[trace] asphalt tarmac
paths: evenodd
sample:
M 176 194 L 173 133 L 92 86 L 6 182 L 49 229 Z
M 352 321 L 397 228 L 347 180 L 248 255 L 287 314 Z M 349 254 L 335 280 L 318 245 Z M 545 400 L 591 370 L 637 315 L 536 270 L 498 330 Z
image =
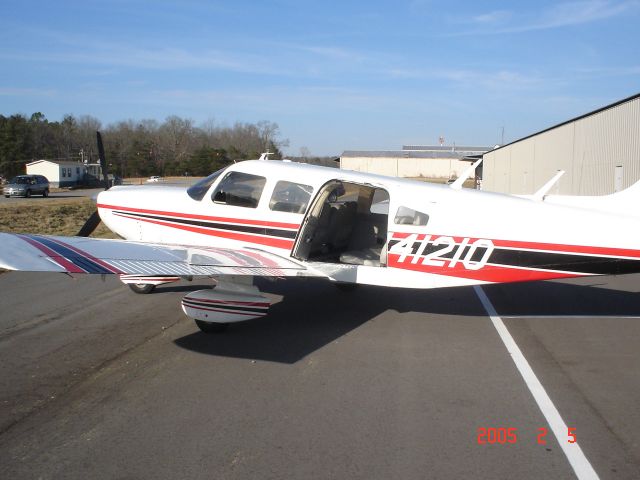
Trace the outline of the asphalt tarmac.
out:
M 473 288 L 419 291 L 361 287 L 347 294 L 320 280 L 259 281 L 259 286 L 274 303 L 267 318 L 235 325 L 222 335 L 203 335 L 181 311 L 179 301 L 184 292 L 207 285 L 187 282 L 160 287 L 151 295 L 135 295 L 113 277 L 70 277 L 60 274 L 4 273 L 0 281 L 0 479 L 65 478 L 325 479 L 520 478 L 578 478 L 560 444 L 575 438 L 589 464 L 601 479 L 640 479 L 640 276 L 600 277 L 580 280 L 483 287 L 487 296 L 573 436 L 556 439 L 540 407 Z

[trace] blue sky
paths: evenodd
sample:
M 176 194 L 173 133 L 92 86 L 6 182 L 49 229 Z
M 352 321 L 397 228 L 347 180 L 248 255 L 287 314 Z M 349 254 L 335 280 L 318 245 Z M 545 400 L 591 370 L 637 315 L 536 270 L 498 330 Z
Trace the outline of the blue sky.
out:
M 220 125 L 267 120 L 278 122 L 283 137 L 291 140 L 287 152 L 296 156 L 304 146 L 317 155 L 339 154 L 346 149 L 396 149 L 407 143 L 436 144 L 441 134 L 448 144 L 498 144 L 503 126 L 505 141 L 513 140 L 636 93 L 640 92 L 640 0 L 530 1 L 493 2 L 417 0 L 409 1 L 298 1 L 95 0 L 46 2 L 5 0 L 0 18 L 0 114 L 43 112 L 51 120 L 60 120 L 65 113 L 94 115 L 106 124 L 120 120 L 153 118 L 161 121 L 170 114 L 193 119 L 198 124 L 212 119 Z

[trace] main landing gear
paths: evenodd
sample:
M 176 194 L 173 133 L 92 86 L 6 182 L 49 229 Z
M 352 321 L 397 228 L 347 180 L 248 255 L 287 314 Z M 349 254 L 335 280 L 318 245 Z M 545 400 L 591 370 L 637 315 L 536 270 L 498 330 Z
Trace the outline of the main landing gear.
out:
M 137 294 L 148 294 L 154 291 L 156 286 L 179 281 L 181 277 L 173 276 L 152 276 L 130 275 L 120 275 L 120 279 L 123 283 L 127 284 L 132 291 Z
M 152 284 L 142 284 L 144 283 L 139 284 L 129 283 L 128 285 L 131 290 L 135 293 L 140 294 L 146 294 L 150 293 L 155 289 L 156 285 Z
M 182 300 L 182 309 L 187 316 L 193 319 L 200 330 L 205 333 L 220 333 L 226 330 L 230 324 L 262 317 L 267 314 L 270 304 L 269 300 L 261 294 L 257 287 L 252 285 L 253 277 L 234 277 L 220 279 L 213 289 L 200 290 L 186 294 Z
M 225 332 L 230 324 L 262 317 L 267 314 L 270 304 L 269 300 L 261 294 L 257 287 L 253 286 L 253 277 L 234 276 L 218 279 L 217 284 L 213 289 L 205 289 L 191 292 L 184 296 L 181 302 L 184 313 L 193 320 L 201 331 L 208 334 Z M 179 281 L 181 277 L 146 277 L 138 275 L 121 275 L 120 279 L 134 292 L 138 294 L 150 294 L 157 285 Z
M 225 332 L 229 328 L 229 323 L 221 323 L 207 322 L 199 320 L 195 320 L 195 322 L 198 327 L 203 333 L 210 334 L 216 334 Z

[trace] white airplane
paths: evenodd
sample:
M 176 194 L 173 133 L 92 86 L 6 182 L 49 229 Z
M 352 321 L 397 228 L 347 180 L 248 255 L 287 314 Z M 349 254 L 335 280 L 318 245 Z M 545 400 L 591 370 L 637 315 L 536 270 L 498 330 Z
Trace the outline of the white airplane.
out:
M 477 163 L 451 185 L 441 185 L 282 161 L 269 161 L 264 154 L 260 160 L 243 161 L 216 172 L 188 188 L 171 186 L 117 186 L 97 195 L 98 218 L 95 214 L 80 234 L 87 235 L 101 220 L 124 240 L 0 233 L 0 267 L 12 270 L 58 272 L 73 274 L 116 274 L 137 293 L 149 293 L 155 286 L 185 278 L 214 277 L 216 288 L 193 291 L 182 298 L 182 309 L 205 332 L 221 331 L 230 323 L 266 316 L 270 303 L 253 284 L 253 277 L 323 277 L 343 287 L 360 284 L 422 289 L 640 272 L 640 216 L 630 205 L 640 197 L 640 182 L 621 193 L 600 197 L 548 197 L 549 183 L 533 196 L 525 198 L 460 188 Z

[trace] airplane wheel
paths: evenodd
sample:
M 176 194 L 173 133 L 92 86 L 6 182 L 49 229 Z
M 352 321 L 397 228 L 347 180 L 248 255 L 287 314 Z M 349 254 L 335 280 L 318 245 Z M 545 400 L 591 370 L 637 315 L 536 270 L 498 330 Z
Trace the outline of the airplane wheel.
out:
M 207 322 L 199 320 L 195 320 L 196 324 L 201 331 L 208 334 L 217 333 L 221 333 L 227 330 L 229 323 L 219 323 Z
M 334 284 L 337 289 L 343 292 L 351 292 L 355 290 L 358 286 L 358 285 L 354 283 L 349 283 L 337 282 Z
M 138 294 L 146 294 L 150 293 L 155 289 L 155 285 L 151 284 L 128 284 L 129 288 L 134 292 Z

